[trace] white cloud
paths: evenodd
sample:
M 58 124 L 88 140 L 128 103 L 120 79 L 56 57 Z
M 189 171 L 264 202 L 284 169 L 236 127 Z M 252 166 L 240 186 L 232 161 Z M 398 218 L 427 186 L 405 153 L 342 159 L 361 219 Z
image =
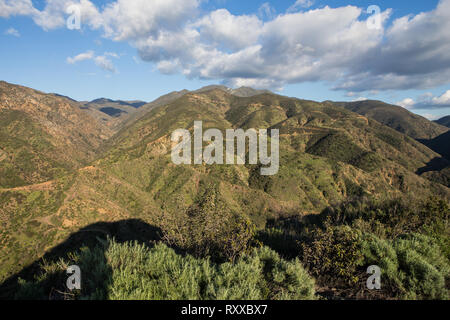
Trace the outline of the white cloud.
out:
M 10 27 L 12 28 L 7 29 L 4 33 L 5 35 L 9 35 L 17 37 L 20 37 L 20 32 L 14 28 Z
M 287 83 L 321 80 L 336 80 L 345 73 L 347 66 L 378 43 L 382 35 L 382 30 L 371 30 L 367 28 L 365 21 L 358 21 L 362 9 L 350 7 L 332 9 L 328 7 L 303 13 L 281 15 L 271 21 L 263 23 L 255 16 L 235 16 L 223 9 L 215 11 L 192 23 L 187 23 L 183 29 L 173 32 L 162 30 L 156 35 L 142 38 L 134 42 L 143 60 L 162 63 L 158 65 L 161 71 L 167 72 L 167 66 L 171 65 L 170 72 L 178 70 L 187 76 L 205 79 L 223 79 L 226 84 L 251 85 L 262 88 L 280 88 Z M 389 15 L 385 12 L 384 19 Z
M 11 16 L 22 15 L 29 15 L 33 14 L 38 11 L 34 8 L 31 0 L 0 0 L 0 17 L 7 18 Z
M 94 58 L 95 64 L 104 70 L 107 71 L 114 73 L 118 72 L 114 66 L 114 65 L 110 59 L 106 58 L 106 56 L 98 56 Z
M 294 4 L 287 9 L 287 12 L 294 12 L 300 9 L 301 8 L 307 8 L 311 7 L 314 3 L 314 0 L 296 0 Z
M 411 98 L 408 98 L 396 103 L 396 104 L 409 109 L 429 109 L 450 108 L 450 90 L 448 90 L 439 96 L 434 96 L 430 93 L 426 93 L 420 96 L 415 100 Z
M 365 91 L 368 87 L 381 90 L 402 89 L 424 89 L 434 87 L 448 83 L 450 78 L 450 31 L 450 0 L 441 0 L 436 9 L 431 11 L 399 18 L 394 21 L 391 27 L 386 30 L 384 41 L 366 55 L 360 57 L 351 68 L 350 76 L 343 79 L 336 88 L 357 91 Z
M 111 73 L 116 73 L 117 71 L 112 61 L 106 57 L 110 57 L 119 58 L 119 57 L 120 56 L 115 53 L 111 52 L 105 52 L 104 55 L 98 56 L 97 57 L 93 51 L 88 51 L 77 55 L 73 57 L 68 57 L 66 61 L 70 64 L 75 64 L 75 63 L 87 60 L 93 60 L 96 65 L 106 71 L 113 72 Z
M 432 114 L 426 113 L 421 115 L 426 118 L 428 118 L 426 119 L 433 121 L 433 120 L 437 120 L 441 117 L 440 116 Z
M 150 5 L 147 0 L 118 0 L 108 5 L 102 13 L 102 25 L 107 36 L 119 41 L 122 40 L 134 40 L 157 35 L 162 30 L 167 30 L 176 31 L 196 13 L 200 0 L 153 0 Z
M 410 98 L 406 98 L 401 101 L 396 102 L 395 104 L 402 107 L 406 109 L 412 109 L 414 106 L 416 102 L 412 99 Z
M 67 62 L 70 64 L 74 64 L 78 62 L 86 60 L 90 60 L 94 58 L 94 52 L 92 51 L 88 51 L 77 55 L 73 57 L 69 57 L 67 58 Z
M 76 5 L 80 12 L 80 21 L 81 25 L 87 25 L 94 29 L 100 28 L 103 24 L 103 20 L 100 13 L 95 5 L 90 0 L 46 0 L 46 5 L 42 11 L 37 11 L 32 14 L 34 22 L 45 30 L 50 30 L 58 28 L 65 27 L 67 23 L 67 19 L 69 16 L 68 9 Z
M 219 9 L 202 18 L 190 26 L 201 31 L 202 40 L 210 42 L 216 47 L 224 46 L 235 51 L 243 49 L 256 42 L 261 34 L 263 23 L 258 17 L 245 15 L 238 16 L 232 15 L 227 9 Z
M 364 101 L 368 100 L 368 98 L 364 97 L 359 97 L 357 98 L 352 100 L 353 102 Z
M 111 52 L 106 52 L 105 51 L 104 56 L 107 56 L 112 57 L 117 59 L 118 57 L 119 59 L 119 55 L 117 53 Z
M 438 105 L 450 106 L 450 90 L 447 90 L 445 93 L 440 96 L 436 97 L 433 97 L 432 100 L 433 104 Z

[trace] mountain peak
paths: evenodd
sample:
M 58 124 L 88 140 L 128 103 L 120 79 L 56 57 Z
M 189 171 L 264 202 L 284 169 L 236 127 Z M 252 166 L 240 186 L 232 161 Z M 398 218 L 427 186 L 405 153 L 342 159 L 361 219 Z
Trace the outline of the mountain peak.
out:
M 256 89 L 249 87 L 243 86 L 235 89 L 227 87 L 223 85 L 210 85 L 201 88 L 192 92 L 196 93 L 200 93 L 213 90 L 221 90 L 231 94 L 235 96 L 242 97 L 250 97 L 266 93 L 272 93 L 271 91 L 267 90 L 262 90 Z

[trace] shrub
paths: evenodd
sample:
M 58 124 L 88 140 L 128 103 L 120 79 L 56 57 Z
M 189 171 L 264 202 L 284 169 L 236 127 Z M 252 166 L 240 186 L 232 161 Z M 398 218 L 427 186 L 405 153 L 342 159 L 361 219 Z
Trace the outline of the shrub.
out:
M 328 224 L 324 230 L 320 229 L 315 230 L 311 241 L 305 243 L 301 243 L 302 251 L 303 261 L 313 275 L 320 276 L 325 276 L 334 282 L 356 283 L 359 279 L 356 275 L 356 269 L 362 259 L 361 246 L 361 237 L 359 232 L 347 226 L 332 226 Z
M 328 220 L 334 225 L 339 225 L 343 224 L 355 226 L 355 223 L 364 226 L 366 232 L 378 232 L 382 231 L 386 237 L 395 238 L 403 234 L 417 232 L 426 233 L 436 238 L 449 237 L 449 231 L 448 224 L 450 215 L 450 211 L 448 202 L 436 197 L 432 197 L 423 201 L 419 199 L 403 198 L 381 202 L 367 199 L 345 202 L 335 208 L 330 208 L 321 214 L 322 221 Z M 384 229 L 380 231 L 380 226 Z
M 363 264 L 365 268 L 371 265 L 376 265 L 380 267 L 382 274 L 382 289 L 385 290 L 395 296 L 402 294 L 406 291 L 403 286 L 404 274 L 399 271 L 399 266 L 397 254 L 391 242 L 392 241 L 380 239 L 376 236 L 372 234 L 364 234 L 361 245 L 364 258 Z
M 439 246 L 433 238 L 424 235 L 416 234 L 412 234 L 401 237 L 395 240 L 382 240 L 371 234 L 363 236 L 362 249 L 364 256 L 363 266 L 378 265 L 382 272 L 382 286 L 387 286 L 391 292 L 393 296 L 406 299 L 448 299 L 448 291 L 446 287 L 446 281 L 448 281 L 450 273 L 450 265 L 448 260 L 443 255 Z
M 399 267 L 401 271 L 405 273 L 406 298 L 419 299 L 449 299 L 448 292 L 446 288 L 446 279 L 449 280 L 450 270 L 450 266 L 448 260 L 443 256 L 439 247 L 433 239 L 424 235 L 416 234 L 412 234 L 405 238 L 401 238 L 394 242 L 394 246 L 396 250 L 399 262 Z
M 256 229 L 252 222 L 246 217 L 241 214 L 236 214 L 230 211 L 218 197 L 218 192 L 214 189 L 210 189 L 205 192 L 200 201 L 192 206 L 185 212 L 178 215 L 169 215 L 164 217 L 160 224 L 163 231 L 163 239 L 170 245 L 178 247 L 186 250 L 197 257 L 205 257 L 209 256 L 216 260 L 222 261 L 224 260 L 233 261 L 241 254 L 248 253 L 251 248 L 252 240 L 256 233 Z
M 241 300 L 270 299 L 314 299 L 315 295 L 314 287 L 315 283 L 302 266 L 298 259 L 291 261 L 282 260 L 277 253 L 265 247 L 253 250 L 250 254 L 242 256 L 232 263 L 215 264 L 208 259 L 196 258 L 190 255 L 182 256 L 161 242 L 152 248 L 136 243 L 118 243 L 111 239 L 105 246 L 101 245 L 91 249 L 86 248 L 76 254 L 72 262 L 78 264 L 82 271 L 82 290 L 76 298 L 83 299 L 132 299 L 167 300 L 190 299 L 194 300 L 221 299 Z M 51 273 L 45 273 L 33 282 L 22 282 L 17 298 L 48 298 L 48 292 L 42 292 L 42 288 L 51 288 L 44 283 L 53 277 Z M 54 264 L 54 271 L 62 273 L 61 264 Z

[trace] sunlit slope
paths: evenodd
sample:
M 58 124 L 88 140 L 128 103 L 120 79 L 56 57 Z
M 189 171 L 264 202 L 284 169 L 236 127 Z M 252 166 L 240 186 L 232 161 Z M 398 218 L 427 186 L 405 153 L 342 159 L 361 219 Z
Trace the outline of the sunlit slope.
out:
M 414 172 L 438 155 L 410 138 L 376 122 L 338 107 L 267 94 L 246 98 L 237 97 L 216 89 L 200 93 L 190 93 L 170 104 L 154 109 L 144 117 L 114 137 L 111 148 L 97 164 L 106 171 L 150 193 L 160 207 L 175 210 L 189 205 L 198 193 L 202 180 L 222 187 L 222 193 L 231 207 L 253 215 L 267 215 L 288 212 L 317 212 L 328 205 L 340 202 L 346 197 L 365 193 L 380 197 L 385 197 L 404 192 L 435 192 L 448 193 L 448 189 L 431 183 L 417 176 Z M 280 172 L 275 176 L 264 177 L 252 166 L 205 165 L 189 166 L 175 166 L 170 161 L 170 134 L 179 127 L 193 130 L 193 122 L 202 119 L 204 128 L 218 128 L 222 130 L 229 128 L 257 129 L 276 128 L 280 130 Z
M 331 104 L 343 107 L 349 110 L 375 120 L 415 139 L 433 139 L 449 130 L 443 124 L 437 123 L 415 114 L 402 107 L 388 104 L 381 101 L 365 100 L 366 101 L 348 102 L 336 102 Z
M 13 187 L 44 182 L 69 172 L 88 163 L 93 160 L 97 149 L 111 134 L 110 130 L 104 127 L 95 120 L 79 109 L 77 103 L 65 98 L 43 93 L 32 89 L 0 82 L 0 187 Z

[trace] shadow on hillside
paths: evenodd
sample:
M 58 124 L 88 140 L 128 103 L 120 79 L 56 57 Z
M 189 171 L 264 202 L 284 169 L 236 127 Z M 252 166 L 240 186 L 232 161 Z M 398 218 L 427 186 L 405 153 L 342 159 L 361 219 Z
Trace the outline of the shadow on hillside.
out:
M 421 143 L 425 145 L 432 150 L 439 154 L 444 158 L 450 161 L 450 131 L 447 131 L 439 136 L 429 140 L 421 139 L 417 140 Z
M 25 299 L 48 299 L 52 300 L 67 299 L 73 297 L 68 291 L 66 285 L 67 278 L 70 276 L 61 268 L 50 269 L 42 266 L 55 265 L 59 260 L 69 261 L 73 261 L 73 253 L 78 252 L 84 248 L 103 248 L 103 254 L 94 256 L 85 255 L 82 264 L 90 265 L 95 269 L 101 270 L 95 280 L 84 277 L 82 269 L 82 292 L 84 287 L 88 289 L 89 293 L 96 292 L 96 286 L 105 287 L 110 280 L 112 273 L 110 269 L 106 267 L 100 268 L 100 266 L 107 266 L 106 258 L 104 253 L 107 249 L 106 240 L 108 237 L 113 238 L 119 243 L 134 241 L 151 246 L 156 242 L 160 240 L 161 230 L 142 221 L 137 219 L 130 219 L 111 223 L 103 222 L 96 223 L 88 226 L 71 235 L 67 240 L 47 252 L 43 257 L 9 278 L 0 285 L 0 300 L 10 300 L 15 298 L 19 289 L 21 292 L 20 298 Z M 24 285 L 19 283 L 19 278 L 36 283 L 38 288 L 34 287 L 29 289 L 24 287 Z M 38 277 L 45 272 L 49 276 L 45 280 Z M 96 270 L 89 270 L 89 274 L 94 274 Z M 101 299 L 101 292 L 97 298 Z
M 421 175 L 427 172 L 434 171 L 439 171 L 449 166 L 450 165 L 450 161 L 444 158 L 436 157 L 431 160 L 431 161 L 427 163 L 425 167 L 419 168 L 416 173 L 416 174 Z

